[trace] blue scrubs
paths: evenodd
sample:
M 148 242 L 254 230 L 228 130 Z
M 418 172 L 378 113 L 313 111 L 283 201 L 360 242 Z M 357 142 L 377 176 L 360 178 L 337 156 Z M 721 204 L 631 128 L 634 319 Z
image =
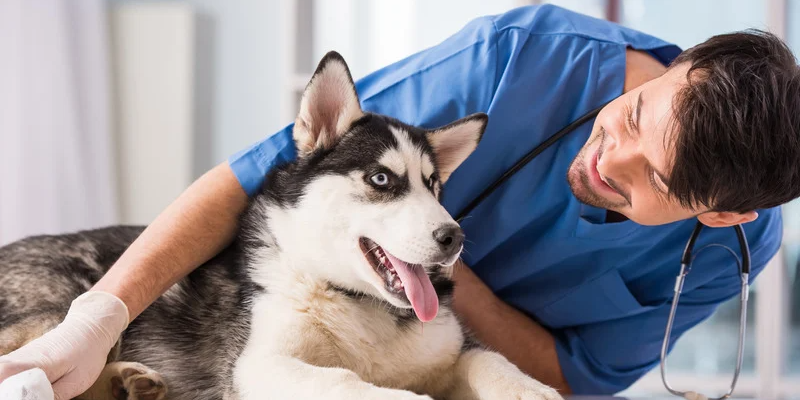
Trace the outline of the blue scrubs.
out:
M 641 226 L 631 221 L 604 224 L 605 211 L 579 202 L 572 194 L 565 178 L 568 167 L 590 134 L 592 124 L 588 122 L 537 157 L 481 204 L 462 224 L 468 238 L 464 260 L 501 299 L 535 319 L 553 333 L 561 366 L 571 389 L 577 393 L 608 394 L 623 390 L 657 364 L 675 278 L 684 246 L 696 221 L 688 220 L 655 227 Z M 364 110 L 390 115 L 410 124 L 434 128 L 475 112 L 488 112 L 489 125 L 478 148 L 445 185 L 443 204 L 453 216 L 537 144 L 582 115 L 623 93 L 626 47 L 648 51 L 666 65 L 682 51 L 675 46 L 648 35 L 549 5 L 518 8 L 502 15 L 479 18 L 442 43 L 375 72 L 356 83 Z M 696 247 L 698 253 L 677 312 L 673 340 L 712 314 L 719 304 L 739 294 L 739 279 L 735 255 L 720 247 L 705 247 L 712 242 L 727 245 L 739 256 L 734 230 L 704 228 Z M 295 158 L 290 126 L 228 159 L 248 195 L 256 192 L 269 168 Z M 782 233 L 780 209 L 760 210 L 758 220 L 744 226 L 752 252 L 752 277 L 756 276 L 779 249 Z

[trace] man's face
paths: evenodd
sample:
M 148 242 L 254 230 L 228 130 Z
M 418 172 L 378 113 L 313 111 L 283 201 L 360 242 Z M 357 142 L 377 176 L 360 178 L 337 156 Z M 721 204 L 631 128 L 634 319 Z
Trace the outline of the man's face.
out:
M 672 68 L 663 75 L 624 94 L 605 107 L 596 118 L 591 136 L 569 167 L 568 181 L 575 196 L 584 203 L 620 213 L 635 222 L 645 225 L 657 225 L 689 218 L 707 210 L 693 210 L 682 207 L 677 200 L 667 195 L 677 129 L 673 122 L 672 99 L 686 82 L 687 65 L 680 65 Z

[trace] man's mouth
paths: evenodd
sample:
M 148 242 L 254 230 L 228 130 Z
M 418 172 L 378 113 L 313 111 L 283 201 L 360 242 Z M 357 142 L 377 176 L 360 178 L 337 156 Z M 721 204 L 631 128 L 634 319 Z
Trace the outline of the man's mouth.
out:
M 600 174 L 597 168 L 598 162 L 602 154 L 602 147 L 595 154 L 592 158 L 588 168 L 589 170 L 590 181 L 598 190 L 618 195 L 619 194 L 615 189 L 608 184 L 607 179 Z
M 422 265 L 407 263 L 397 258 L 373 241 L 362 237 L 359 241 L 360 247 L 367 261 L 372 267 L 379 277 L 383 280 L 386 291 L 398 298 L 409 302 L 419 319 L 423 322 L 427 322 L 435 318 L 438 312 L 439 301 L 430 279 Z

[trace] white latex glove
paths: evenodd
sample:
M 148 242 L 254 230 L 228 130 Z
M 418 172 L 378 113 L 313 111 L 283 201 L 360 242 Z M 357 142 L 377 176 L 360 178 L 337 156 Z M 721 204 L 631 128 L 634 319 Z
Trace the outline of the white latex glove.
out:
M 74 300 L 64 321 L 55 328 L 13 352 L 0 358 L 0 382 L 13 375 L 32 368 L 39 368 L 43 370 L 52 384 L 56 400 L 68 400 L 88 390 L 99 376 L 106 363 L 108 354 L 128 324 L 129 314 L 126 305 L 117 297 L 109 293 L 97 291 L 88 291 Z
M 45 373 L 41 369 L 33 368 L 12 376 L 0 383 L 0 399 L 7 400 L 54 400 L 54 394 L 50 383 Z

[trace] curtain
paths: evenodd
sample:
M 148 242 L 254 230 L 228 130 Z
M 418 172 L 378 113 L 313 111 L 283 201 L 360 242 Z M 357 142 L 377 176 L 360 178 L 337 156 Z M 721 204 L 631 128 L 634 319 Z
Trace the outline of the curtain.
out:
M 108 32 L 105 4 L 103 0 L 0 0 L 0 245 L 31 235 L 67 232 L 106 225 L 117 222 L 116 175 L 113 153 Z

